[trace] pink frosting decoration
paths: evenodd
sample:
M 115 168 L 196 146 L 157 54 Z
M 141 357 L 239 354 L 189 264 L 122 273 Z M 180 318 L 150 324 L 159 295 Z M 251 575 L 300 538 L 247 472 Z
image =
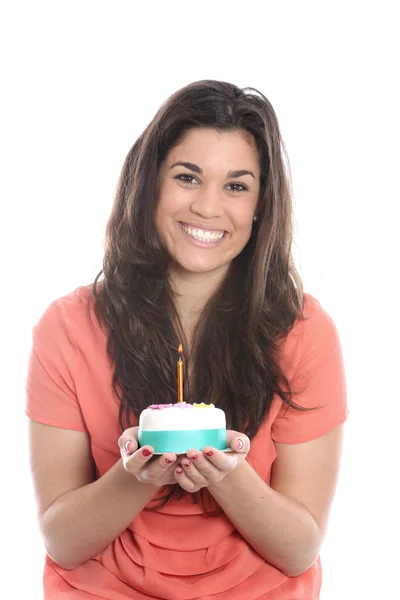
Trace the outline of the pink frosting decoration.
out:
M 190 404 L 185 402 L 179 402 L 181 403 L 169 404 L 154 404 L 149 406 L 148 408 L 151 409 L 160 410 L 168 408 L 177 408 L 181 409 L 188 408 L 192 408 L 194 407 Z

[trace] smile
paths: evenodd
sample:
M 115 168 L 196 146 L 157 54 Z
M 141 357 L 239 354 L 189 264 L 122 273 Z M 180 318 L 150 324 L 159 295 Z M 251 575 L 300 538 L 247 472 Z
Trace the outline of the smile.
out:
M 180 222 L 179 221 L 179 225 L 183 231 L 196 240 L 203 242 L 208 242 L 212 243 L 220 240 L 224 237 L 226 232 L 221 230 L 222 231 L 216 231 L 202 230 L 204 229 L 190 227 L 184 223 Z

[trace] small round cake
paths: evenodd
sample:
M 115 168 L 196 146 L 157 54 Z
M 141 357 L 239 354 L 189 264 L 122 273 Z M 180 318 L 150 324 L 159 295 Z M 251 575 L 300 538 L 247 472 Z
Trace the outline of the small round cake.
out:
M 196 449 L 200 451 L 207 445 L 222 450 L 226 449 L 226 420 L 224 411 L 211 404 L 190 404 L 182 402 L 177 404 L 151 405 L 140 413 L 138 438 L 140 446 L 151 445 L 156 453 L 164 453 L 168 452 L 179 453 L 185 453 L 191 449 Z

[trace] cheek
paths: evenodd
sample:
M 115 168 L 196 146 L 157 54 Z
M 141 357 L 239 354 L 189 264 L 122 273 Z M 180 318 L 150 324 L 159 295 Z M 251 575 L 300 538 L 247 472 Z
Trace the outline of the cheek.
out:
M 165 244 L 169 244 L 174 237 L 176 224 L 175 221 L 179 220 L 178 216 L 182 210 L 182 200 L 179 194 L 169 192 L 165 189 L 159 195 L 155 215 L 155 224 L 159 235 Z
M 250 234 L 253 224 L 253 218 L 255 210 L 252 205 L 250 209 L 248 205 L 239 208 L 235 211 L 234 220 L 238 229 L 244 233 Z
M 156 228 L 160 234 L 162 231 L 162 209 L 158 203 L 155 213 L 155 222 Z
M 164 190 L 160 193 L 157 205 L 157 219 L 161 220 L 173 217 L 181 210 L 185 207 L 185 198 L 184 191 L 182 194 L 182 190 L 176 189 L 168 189 L 167 185 Z

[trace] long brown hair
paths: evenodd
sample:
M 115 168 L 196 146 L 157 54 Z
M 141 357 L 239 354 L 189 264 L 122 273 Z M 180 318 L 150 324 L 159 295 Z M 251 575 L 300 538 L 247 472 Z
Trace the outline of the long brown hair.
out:
M 107 351 L 113 363 L 113 388 L 120 401 L 119 419 L 122 431 L 130 426 L 132 412 L 137 416 L 151 403 L 176 403 L 177 385 L 176 361 L 178 345 L 183 335 L 167 275 L 169 257 L 155 226 L 156 188 L 160 166 L 171 150 L 190 128 L 209 127 L 222 131 L 245 130 L 253 136 L 259 155 L 261 174 L 258 217 L 247 245 L 233 261 L 223 282 L 207 303 L 198 323 L 194 337 L 196 344 L 192 350 L 193 372 L 186 401 L 212 403 L 226 411 L 228 428 L 243 432 L 252 438 L 267 415 L 276 392 L 288 406 L 301 410 L 293 401 L 289 382 L 277 361 L 280 345 L 297 318 L 303 319 L 303 287 L 292 257 L 292 193 L 289 161 L 273 107 L 265 96 L 253 88 L 240 88 L 225 82 L 206 80 L 193 83 L 174 93 L 162 106 L 128 153 L 121 174 L 111 214 L 107 224 L 103 267 L 92 284 L 96 316 L 108 332 Z M 174 486 L 157 509 L 169 500 L 180 486 Z

